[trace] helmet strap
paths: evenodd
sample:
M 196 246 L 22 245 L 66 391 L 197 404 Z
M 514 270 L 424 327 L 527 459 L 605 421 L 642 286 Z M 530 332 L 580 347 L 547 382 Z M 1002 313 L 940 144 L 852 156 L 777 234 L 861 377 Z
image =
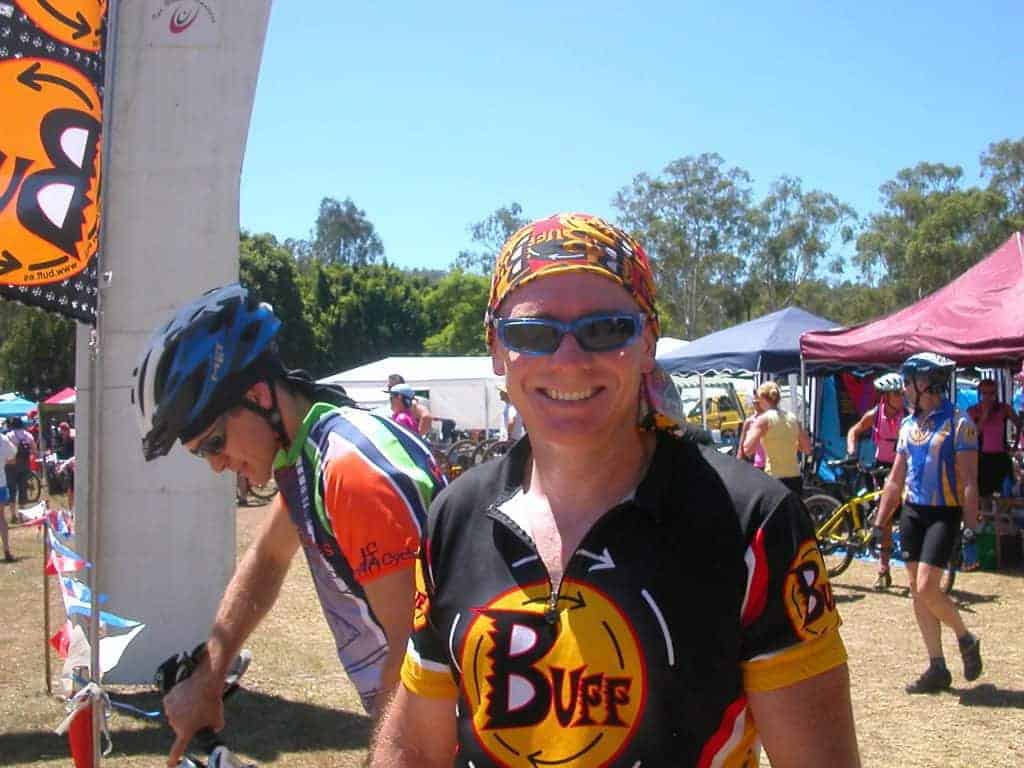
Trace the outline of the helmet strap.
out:
M 290 445 L 290 441 L 284 428 L 280 413 L 276 388 L 273 382 L 269 380 L 264 380 L 270 390 L 272 402 L 270 409 L 266 408 L 244 397 L 241 403 L 242 407 L 255 413 L 263 418 L 275 433 L 281 445 L 281 449 L 287 450 Z

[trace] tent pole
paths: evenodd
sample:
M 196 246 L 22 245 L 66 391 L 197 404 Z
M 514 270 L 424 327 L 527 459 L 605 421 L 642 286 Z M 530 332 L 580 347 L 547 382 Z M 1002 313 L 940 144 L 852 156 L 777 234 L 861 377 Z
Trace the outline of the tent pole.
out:
M 100 431 L 103 401 L 102 393 L 103 379 L 101 362 L 103 350 L 103 292 L 109 277 L 105 272 L 104 256 L 107 239 L 109 186 L 101 180 L 100 203 L 103 214 L 100 223 L 99 249 L 95 255 L 97 278 L 96 305 L 96 323 L 91 335 L 88 368 L 89 389 L 88 444 L 88 491 L 86 500 L 86 518 L 88 522 L 88 557 L 92 564 L 88 576 L 91 598 L 88 632 L 90 648 L 90 679 L 99 686 L 101 682 L 99 620 L 100 611 L 98 597 L 100 593 L 99 550 L 101 536 L 100 491 L 102 457 Z M 119 14 L 119 0 L 111 0 L 108 6 L 105 47 L 104 106 L 102 117 L 102 141 L 101 158 L 106 165 L 111 159 L 113 111 Z M 101 733 L 105 718 L 104 705 L 99 699 L 92 701 L 92 766 L 98 768 L 102 760 L 102 742 Z
M 707 428 L 707 418 L 705 397 L 704 378 L 704 373 L 699 373 L 699 393 L 701 405 L 701 419 L 702 427 L 706 432 Z

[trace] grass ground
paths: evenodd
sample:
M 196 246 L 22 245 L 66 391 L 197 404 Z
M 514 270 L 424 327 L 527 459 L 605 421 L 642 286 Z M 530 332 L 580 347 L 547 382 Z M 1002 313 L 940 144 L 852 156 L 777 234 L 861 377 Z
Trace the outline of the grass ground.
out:
M 835 584 L 835 595 L 844 619 L 843 635 L 849 652 L 855 714 L 864 766 L 975 767 L 1009 768 L 1024 765 L 1024 642 L 1020 640 L 1024 613 L 1024 580 L 1019 572 L 961 574 L 954 594 L 968 625 L 981 636 L 985 673 L 974 685 L 963 681 L 952 635 L 944 635 L 955 683 L 952 692 L 932 697 L 907 697 L 902 687 L 923 668 L 924 655 L 912 614 L 904 572 L 896 568 L 893 589 L 883 595 L 872 591 L 873 565 L 857 561 Z M 246 688 L 227 705 L 228 727 L 223 736 L 245 757 L 263 766 L 310 768 L 362 765 L 370 726 L 340 668 L 304 565 L 298 561 L 290 572 L 277 607 L 250 642 L 255 662 L 246 677 Z M 41 545 L 35 530 L 13 531 L 14 564 L 0 564 L 0 648 L 0 764 L 63 768 L 70 764 L 65 740 L 51 732 L 64 715 L 62 703 L 46 695 L 43 683 Z M 110 721 L 115 750 L 103 763 L 114 768 L 161 764 L 172 739 L 167 727 L 118 712 Z M 147 688 L 117 687 L 110 690 L 114 698 L 147 709 L 158 709 L 159 698 Z M 266 508 L 243 508 L 238 511 L 239 551 L 243 552 Z M 56 616 L 62 610 L 54 594 Z

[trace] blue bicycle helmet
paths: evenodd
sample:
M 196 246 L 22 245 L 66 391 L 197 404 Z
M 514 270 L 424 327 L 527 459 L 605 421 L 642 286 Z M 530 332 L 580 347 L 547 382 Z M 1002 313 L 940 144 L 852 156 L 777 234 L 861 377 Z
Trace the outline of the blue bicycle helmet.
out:
M 929 391 L 938 394 L 943 394 L 947 391 L 950 378 L 956 367 L 956 362 L 942 355 L 935 353 L 925 352 L 913 355 L 905 360 L 902 365 L 900 371 L 904 379 L 927 376 L 929 384 L 925 391 Z
M 257 302 L 244 287 L 235 283 L 208 291 L 198 299 L 179 309 L 170 320 L 154 333 L 133 372 L 132 400 L 137 410 L 142 436 L 143 452 L 147 461 L 167 454 L 176 440 L 187 441 L 202 433 L 216 418 L 240 402 L 246 390 L 258 381 L 274 377 L 284 371 L 277 354 L 275 338 L 281 324 L 269 304 Z M 256 407 L 267 418 L 278 414 Z

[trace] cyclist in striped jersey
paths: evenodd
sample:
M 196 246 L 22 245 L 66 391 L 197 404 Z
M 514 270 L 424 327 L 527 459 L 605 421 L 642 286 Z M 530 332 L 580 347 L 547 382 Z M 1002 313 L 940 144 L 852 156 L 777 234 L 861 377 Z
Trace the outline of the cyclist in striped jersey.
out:
M 429 451 L 418 438 L 391 421 L 354 407 L 343 389 L 318 385 L 304 372 L 285 369 L 274 342 L 281 323 L 268 305 L 257 302 L 244 287 L 234 284 L 208 292 L 182 309 L 154 334 L 134 373 L 133 398 L 142 428 L 144 455 L 148 461 L 166 454 L 177 440 L 217 472 L 228 470 L 242 474 L 253 484 L 263 484 L 273 475 L 281 491 L 226 590 L 207 643 L 208 653 L 195 674 L 165 697 L 165 711 L 177 737 L 168 762 L 175 765 L 195 732 L 204 727 L 223 728 L 222 689 L 226 668 L 275 601 L 295 551 L 302 546 L 325 617 L 335 639 L 338 655 L 367 712 L 376 716 L 396 683 L 410 629 L 414 594 L 413 567 L 426 509 L 445 482 Z

